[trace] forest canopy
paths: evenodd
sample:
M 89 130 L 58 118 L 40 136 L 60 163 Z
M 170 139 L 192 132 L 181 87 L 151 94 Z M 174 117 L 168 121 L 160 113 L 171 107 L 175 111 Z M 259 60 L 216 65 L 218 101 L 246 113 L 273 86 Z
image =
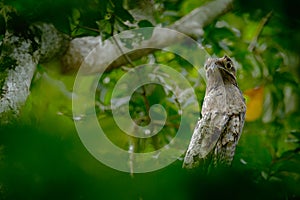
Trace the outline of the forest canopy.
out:
M 34 66 L 28 87 L 28 93 L 13 119 L 1 114 L 0 141 L 0 199 L 45 199 L 50 198 L 93 199 L 97 198 L 114 199 L 183 199 L 228 197 L 238 199 L 262 198 L 267 199 L 297 199 L 300 195 L 300 123 L 299 102 L 300 61 L 298 44 L 300 44 L 300 18 L 297 10 L 300 3 L 281 0 L 274 1 L 219 0 L 215 1 L 205 0 L 86 0 L 46 0 L 42 1 L 30 0 L 0 0 L 0 7 L 0 100 L 5 96 L 6 77 L 21 63 L 7 56 L 16 48 L 8 49 L 7 42 L 11 35 L 35 42 L 31 43 L 30 53 L 41 52 L 41 43 L 46 39 L 50 45 L 55 46 L 48 37 L 44 38 L 40 30 L 48 25 L 60 39 L 58 43 L 62 48 L 48 59 L 40 59 Z M 71 65 L 67 66 L 65 61 L 71 47 L 79 46 L 93 37 L 102 42 L 109 41 L 127 31 L 134 30 L 152 30 L 143 35 L 148 39 L 155 35 L 155 28 L 167 28 L 181 32 L 203 48 L 207 55 L 215 57 L 231 56 L 237 68 L 237 81 L 246 100 L 247 110 L 244 129 L 238 145 L 231 168 L 208 175 L 203 174 L 200 170 L 187 171 L 181 167 L 186 148 L 170 149 L 170 155 L 179 154 L 170 165 L 153 172 L 136 174 L 117 171 L 98 161 L 84 145 L 75 125 L 89 119 L 89 115 L 75 115 L 72 104 L 76 95 L 74 87 L 79 66 Z M 205 93 L 206 81 L 201 71 L 205 60 L 192 49 L 192 42 L 182 42 L 180 50 L 166 46 L 159 49 L 153 48 L 129 53 L 110 65 L 97 82 L 91 106 L 86 109 L 95 113 L 97 121 L 110 141 L 130 155 L 125 162 L 133 172 L 138 167 L 134 160 L 134 153 L 149 153 L 170 146 L 182 123 L 186 125 L 187 135 L 191 135 L 195 124 L 194 117 L 201 117 L 200 113 Z M 115 121 L 111 104 L 124 105 L 126 99 L 116 98 L 121 92 L 115 93 L 116 84 L 127 74 L 141 66 L 154 64 L 161 66 L 169 66 L 178 73 L 178 79 L 183 78 L 188 81 L 175 88 L 176 82 L 166 75 L 169 71 L 148 69 L 142 73 L 152 74 L 157 82 L 143 85 L 137 88 L 129 98 L 129 114 L 133 121 L 140 126 L 147 126 L 151 121 L 151 107 L 158 104 L 164 108 L 167 120 L 158 134 L 148 138 L 138 138 L 124 133 Z M 141 40 L 135 35 L 134 40 L 121 40 L 129 49 Z M 189 85 L 196 97 L 189 99 L 190 90 L 181 89 L 184 84 Z M 159 154 L 147 165 L 160 166 Z M 185 108 L 192 109 L 181 122 L 181 114 Z M 160 114 L 155 122 L 160 127 L 165 116 Z M 112 155 L 109 149 L 98 147 L 102 154 Z M 189 55 L 190 61 L 175 53 L 175 50 Z M 104 57 L 115 54 L 107 48 L 102 53 Z M 91 77 L 97 72 L 90 70 L 83 77 Z M 116 44 L 116 51 L 122 49 Z

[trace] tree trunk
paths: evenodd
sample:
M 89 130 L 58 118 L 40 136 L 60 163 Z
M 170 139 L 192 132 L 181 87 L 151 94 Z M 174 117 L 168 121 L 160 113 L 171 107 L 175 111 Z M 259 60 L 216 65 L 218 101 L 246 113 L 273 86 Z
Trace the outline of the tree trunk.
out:
M 40 23 L 38 24 L 34 24 L 29 27 L 28 34 L 22 35 L 14 34 L 11 30 L 6 31 L 3 41 L 2 49 L 0 59 L 1 63 L 0 72 L 0 115 L 1 123 L 4 124 L 8 123 L 17 116 L 18 116 L 20 107 L 24 104 L 30 92 L 30 86 L 36 67 L 39 62 L 47 61 L 55 56 L 63 54 L 68 46 L 68 40 L 66 36 L 58 32 L 53 25 Z

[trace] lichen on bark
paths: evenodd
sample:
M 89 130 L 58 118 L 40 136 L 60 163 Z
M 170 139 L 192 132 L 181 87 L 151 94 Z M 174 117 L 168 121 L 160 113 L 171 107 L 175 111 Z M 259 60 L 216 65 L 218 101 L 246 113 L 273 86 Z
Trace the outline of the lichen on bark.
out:
M 25 102 L 30 92 L 30 86 L 36 67 L 39 62 L 48 61 L 55 57 L 62 55 L 68 46 L 68 37 L 61 33 L 60 34 L 53 25 L 44 23 L 39 23 L 37 24 L 32 24 L 29 28 L 29 33 L 25 35 L 15 34 L 12 30 L 6 31 L 3 41 L 0 58 L 1 62 L 0 71 L 0 87 L 1 85 L 0 94 L 0 123 L 5 124 L 10 123 L 10 121 L 18 116 L 20 109 Z

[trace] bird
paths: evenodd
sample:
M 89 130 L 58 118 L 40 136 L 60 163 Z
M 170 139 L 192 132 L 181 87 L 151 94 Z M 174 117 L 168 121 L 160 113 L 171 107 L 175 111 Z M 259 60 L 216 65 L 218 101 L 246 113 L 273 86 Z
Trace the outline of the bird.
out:
M 196 125 L 189 145 L 184 158 L 183 167 L 186 168 L 195 168 L 201 165 L 205 168 L 216 168 L 220 166 L 230 166 L 234 157 L 236 146 L 240 138 L 244 124 L 246 109 L 245 99 L 241 91 L 238 86 L 236 78 L 236 69 L 231 58 L 226 55 L 220 58 L 209 58 L 206 62 L 204 66 L 206 73 L 206 89 L 201 112 L 201 116 Z

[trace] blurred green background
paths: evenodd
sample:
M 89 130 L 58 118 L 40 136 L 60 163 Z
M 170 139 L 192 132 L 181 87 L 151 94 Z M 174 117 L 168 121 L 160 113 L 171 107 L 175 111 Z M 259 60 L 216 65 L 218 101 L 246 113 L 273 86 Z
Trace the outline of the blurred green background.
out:
M 297 13 L 300 3 L 295 1 L 257 1 L 235 0 L 232 10 L 214 21 L 204 29 L 204 36 L 195 39 L 204 46 L 209 53 L 221 57 L 225 54 L 233 58 L 238 68 L 238 83 L 247 101 L 247 113 L 245 126 L 237 149 L 232 168 L 224 171 L 217 171 L 209 176 L 202 174 L 199 170 L 187 171 L 181 168 L 182 157 L 166 168 L 154 172 L 132 175 L 112 169 L 102 164 L 90 155 L 81 142 L 75 128 L 72 115 L 72 101 L 71 97 L 75 75 L 66 75 L 61 73 L 60 64 L 56 61 L 39 65 L 31 87 L 31 93 L 21 113 L 20 118 L 11 124 L 0 128 L 0 199 L 217 199 L 222 198 L 245 199 L 296 199 L 300 197 L 300 165 L 299 64 L 300 19 Z M 101 34 L 104 40 L 111 35 L 131 28 L 125 22 L 135 22 L 135 18 L 128 11 L 132 9 L 155 9 L 145 14 L 144 19 L 139 21 L 138 26 L 161 25 L 168 26 L 197 7 L 201 6 L 210 1 L 188 0 L 156 0 L 149 3 L 145 1 L 114 0 L 72 1 L 48 0 L 42 1 L 2 0 L 0 5 L 1 13 L 1 40 L 5 31 L 5 17 L 10 16 L 9 12 L 3 12 L 13 8 L 18 14 L 13 20 L 15 25 L 40 21 L 51 22 L 61 31 L 73 37 Z M 148 109 L 144 106 L 158 103 L 164 106 L 168 112 L 167 124 L 158 135 L 150 139 L 136 139 L 122 133 L 114 123 L 109 106 L 114 85 L 126 71 L 121 68 L 108 72 L 101 78 L 96 95 L 96 109 L 100 124 L 106 128 L 108 137 L 116 144 L 126 150 L 133 144 L 135 152 L 149 152 L 166 145 L 175 136 L 180 121 L 176 100 L 171 92 L 158 85 L 147 85 L 139 89 L 130 100 L 130 115 L 141 125 L 149 124 Z M 133 62 L 135 66 L 152 61 L 171 66 L 187 78 L 197 94 L 198 99 L 201 104 L 205 90 L 205 82 L 191 65 L 181 58 L 169 52 L 158 51 Z M 191 130 L 195 124 L 190 124 Z

